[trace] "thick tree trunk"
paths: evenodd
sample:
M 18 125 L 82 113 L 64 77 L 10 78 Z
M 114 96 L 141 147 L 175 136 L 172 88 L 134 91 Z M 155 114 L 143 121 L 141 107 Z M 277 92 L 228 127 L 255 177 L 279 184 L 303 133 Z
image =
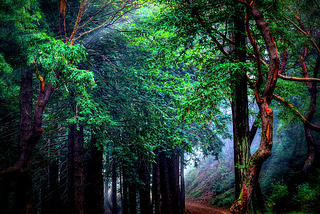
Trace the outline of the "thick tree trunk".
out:
M 148 167 L 148 164 L 146 160 L 144 160 L 142 153 L 141 155 L 141 162 L 139 170 L 139 175 L 140 179 L 144 184 L 144 185 L 140 190 L 139 195 L 140 193 L 140 208 L 141 214 L 147 214 L 152 213 L 151 209 L 150 200 L 150 175 Z
M 169 183 L 171 196 L 172 204 L 172 209 L 173 213 L 179 214 L 182 213 L 180 203 L 181 201 L 180 196 L 179 177 L 179 156 L 175 153 L 173 153 L 171 157 L 167 159 L 169 170 Z
M 154 153 L 155 153 L 155 157 L 153 165 L 153 183 L 152 188 L 153 186 L 152 193 L 152 198 L 154 206 L 154 212 L 155 214 L 159 214 L 161 213 L 160 204 L 160 195 L 161 197 L 160 188 L 160 172 L 159 155 L 159 151 L 157 148 Z
M 97 141 L 96 134 L 92 133 L 90 145 L 90 155 L 87 166 L 87 181 L 85 199 L 86 209 L 86 213 L 90 213 L 103 214 L 104 212 L 104 203 L 103 182 L 103 178 L 102 173 L 103 167 L 102 163 L 103 159 L 103 151 L 98 149 L 97 145 Z
M 77 131 L 77 124 L 71 124 L 69 127 L 70 130 L 68 136 L 68 182 L 68 192 L 69 214 L 84 214 L 84 177 L 83 156 L 83 142 L 84 144 L 83 128 L 81 125 Z
M 161 208 L 161 212 L 167 214 L 173 214 L 172 203 L 171 195 L 170 191 L 170 187 L 169 172 L 168 167 L 166 153 L 161 151 L 159 159 L 160 167 L 160 177 L 161 201 L 162 205 Z
M 28 68 L 21 71 L 20 98 L 20 107 L 19 130 L 19 159 L 14 166 L 2 171 L 0 174 L 0 178 L 1 186 L 5 187 L 3 192 L 0 194 L 3 195 L 8 194 L 13 191 L 15 195 L 15 201 L 8 201 L 8 210 L 5 206 L 4 210 L 10 212 L 10 208 L 13 212 L 22 213 L 32 213 L 33 209 L 32 204 L 32 187 L 31 176 L 29 171 L 24 171 L 26 167 L 28 167 L 31 162 L 32 152 L 37 140 L 35 131 L 40 131 L 36 125 L 35 127 L 35 123 L 40 123 L 41 127 L 42 118 L 36 121 L 36 115 L 34 115 L 34 119 L 32 119 L 32 97 L 33 93 L 32 88 L 32 70 Z M 16 188 L 11 185 L 16 181 Z M 35 114 L 43 113 L 35 110 Z M 39 100 L 41 94 L 42 90 L 39 95 Z M 12 189 L 6 187 L 14 187 Z M 8 190 L 8 193 L 4 192 Z
M 240 194 L 242 184 L 244 180 L 249 159 L 250 155 L 250 147 L 248 143 L 249 135 L 248 105 L 247 90 L 247 79 L 245 70 L 241 70 L 237 72 L 234 70 L 233 74 L 235 81 L 233 82 L 232 107 L 233 126 L 234 148 L 234 154 L 235 188 L 235 195 L 237 199 Z M 246 35 L 244 21 L 245 23 L 244 11 L 244 7 L 240 5 L 241 6 L 235 6 L 235 14 L 233 18 L 234 26 L 235 30 L 234 39 L 235 43 L 234 50 L 235 54 L 234 55 L 236 60 L 240 62 L 246 62 Z
M 33 93 L 32 88 L 32 71 L 29 69 L 24 69 L 22 70 L 21 71 L 21 76 L 20 97 L 20 109 L 19 130 L 19 155 L 21 155 L 22 154 L 24 149 L 27 148 L 28 142 L 32 134 L 32 122 L 33 124 L 32 115 L 32 97 Z

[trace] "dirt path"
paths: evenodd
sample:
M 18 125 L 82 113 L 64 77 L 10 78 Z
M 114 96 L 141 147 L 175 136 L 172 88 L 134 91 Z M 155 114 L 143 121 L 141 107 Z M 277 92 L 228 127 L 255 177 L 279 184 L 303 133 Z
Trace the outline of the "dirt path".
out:
M 187 198 L 186 203 L 186 207 L 184 213 L 187 214 L 230 214 L 229 210 L 223 208 L 217 207 L 212 206 L 207 204 L 200 201 L 194 200 L 188 200 Z

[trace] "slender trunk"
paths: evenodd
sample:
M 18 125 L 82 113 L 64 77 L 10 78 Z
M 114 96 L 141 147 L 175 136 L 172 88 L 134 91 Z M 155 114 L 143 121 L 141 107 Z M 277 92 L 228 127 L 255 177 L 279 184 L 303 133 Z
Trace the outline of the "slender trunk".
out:
M 83 214 L 84 212 L 84 171 L 83 156 L 84 140 L 83 131 L 83 126 L 80 126 L 79 130 L 76 130 L 75 138 L 74 151 L 75 176 L 75 182 L 74 186 L 75 194 L 75 213 L 78 214 Z
M 140 208 L 141 214 L 147 214 L 151 213 L 150 198 L 150 173 L 149 173 L 147 160 L 144 160 L 143 155 L 141 155 L 141 164 L 139 170 L 139 176 L 144 185 L 140 190 L 139 195 L 140 193 Z
M 308 157 L 303 166 L 302 171 L 303 173 L 307 174 L 312 166 L 316 159 L 316 153 L 317 151 L 316 144 L 313 137 L 312 131 L 309 126 L 306 123 L 304 126 L 306 139 L 308 148 Z M 316 110 L 316 103 L 317 87 L 317 83 L 313 82 L 311 86 L 310 88 L 309 86 L 310 98 L 309 111 L 305 118 L 306 118 L 310 123 L 312 119 Z M 318 55 L 316 62 L 316 67 L 315 65 L 313 77 L 317 78 L 319 72 L 320 60 L 320 56 Z
M 161 212 L 167 214 L 173 214 L 172 206 L 172 202 L 170 194 L 169 175 L 169 171 L 168 169 L 166 153 L 161 151 L 159 159 L 160 167 L 160 181 L 161 197 L 162 195 L 161 201 L 162 205 L 161 208 Z
M 128 183 L 127 172 L 126 167 L 123 167 L 123 214 L 128 214 Z
M 184 151 L 182 151 L 181 158 L 181 207 L 182 213 L 185 209 L 185 188 L 184 173 Z
M 75 178 L 74 180 L 75 175 L 74 173 L 75 169 L 74 168 L 75 164 L 74 163 L 74 143 L 75 145 L 74 138 L 74 134 L 75 132 L 74 127 L 75 129 L 74 124 L 70 124 L 72 125 L 69 125 L 68 139 L 68 213 L 71 214 L 75 213 L 75 203 L 74 186 Z
M 266 213 L 267 211 L 266 202 L 261 186 L 260 180 L 258 178 L 257 183 L 255 189 L 255 195 L 257 200 L 258 206 L 260 210 L 262 213 Z M 259 122 L 255 121 L 254 122 L 252 125 L 249 135 L 249 146 L 251 146 L 254 138 L 256 134 L 258 128 L 257 123 Z
M 117 192 L 116 185 L 117 177 L 116 168 L 116 164 L 114 160 L 112 168 L 112 214 L 117 214 Z
M 157 148 L 154 153 L 155 153 L 155 159 L 153 165 L 153 183 L 152 187 L 153 187 L 152 197 L 154 206 L 155 214 L 159 214 L 161 213 L 160 204 L 160 172 L 159 155 L 159 151 Z

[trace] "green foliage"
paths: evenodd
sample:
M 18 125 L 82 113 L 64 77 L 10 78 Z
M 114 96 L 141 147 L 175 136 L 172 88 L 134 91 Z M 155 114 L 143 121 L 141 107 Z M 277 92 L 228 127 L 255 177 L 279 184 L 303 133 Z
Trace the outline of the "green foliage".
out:
M 272 208 L 273 211 L 277 211 L 277 212 L 286 210 L 286 208 L 282 205 L 284 204 L 288 204 L 289 200 L 288 196 L 289 196 L 288 186 L 283 183 L 284 182 L 279 181 L 274 184 L 271 184 L 273 189 L 272 193 L 270 194 L 272 195 L 267 198 L 267 205 Z
M 298 203 L 302 211 L 302 212 L 306 213 L 310 213 L 310 214 L 318 212 L 320 207 L 319 201 L 320 199 L 320 184 L 319 186 L 320 180 L 320 170 L 318 169 L 313 173 L 312 173 L 307 182 L 307 183 L 300 184 L 297 188 L 298 191 L 297 194 L 292 197 L 292 202 L 294 203 Z
M 234 201 L 234 198 L 235 192 L 233 188 L 232 188 L 230 189 L 229 189 L 224 192 L 213 199 L 210 203 L 211 204 L 220 207 L 230 208 L 230 207 Z

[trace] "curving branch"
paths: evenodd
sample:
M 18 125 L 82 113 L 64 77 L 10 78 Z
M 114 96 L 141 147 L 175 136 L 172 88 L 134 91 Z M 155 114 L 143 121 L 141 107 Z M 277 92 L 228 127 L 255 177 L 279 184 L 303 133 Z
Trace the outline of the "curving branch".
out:
M 320 126 L 315 125 L 311 123 L 295 108 L 294 107 L 290 102 L 281 97 L 277 95 L 273 94 L 273 98 L 281 103 L 291 111 L 300 119 L 302 123 L 310 127 L 310 129 L 314 130 L 315 131 L 320 132 Z
M 280 74 L 278 74 L 278 77 L 284 80 L 294 81 L 301 82 L 320 82 L 320 79 L 316 78 L 306 78 L 290 77 L 284 76 Z

